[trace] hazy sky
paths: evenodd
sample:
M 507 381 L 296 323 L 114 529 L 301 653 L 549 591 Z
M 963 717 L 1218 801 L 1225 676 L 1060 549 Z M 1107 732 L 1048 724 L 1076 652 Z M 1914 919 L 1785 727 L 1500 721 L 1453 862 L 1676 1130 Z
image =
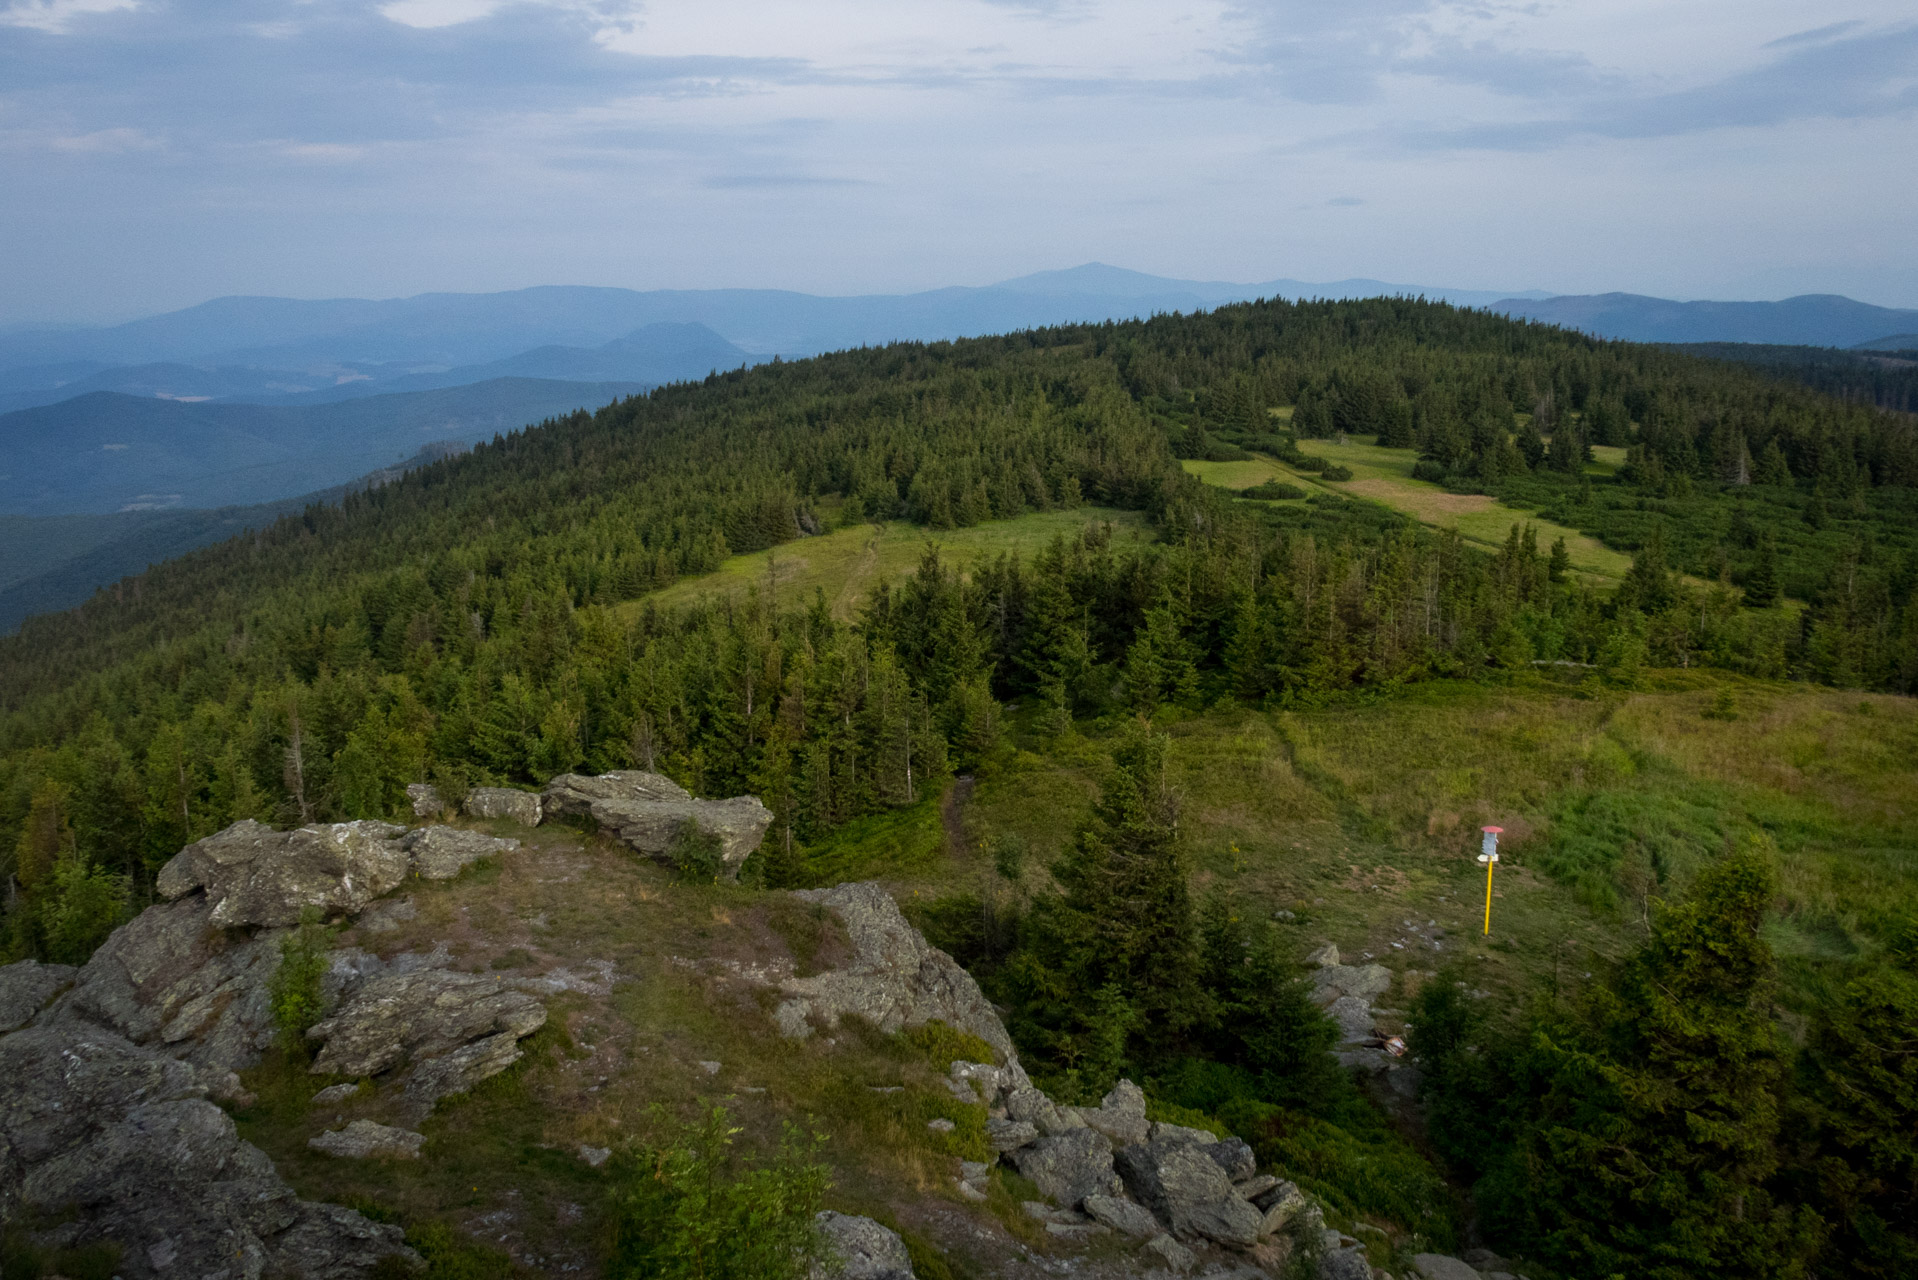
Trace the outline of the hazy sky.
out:
M 234 293 L 369 297 L 570 282 L 649 287 L 778 286 L 828 293 L 887 292 L 996 279 L 1095 259 L 1165 275 L 1242 281 L 1365 277 L 1456 287 L 1755 298 L 1835 291 L 1887 305 L 1918 306 L 1918 23 L 1910 0 L 1551 0 L 1454 4 L 1425 0 L 803 0 L 533 0 L 0 0 L 0 320 L 122 318 Z

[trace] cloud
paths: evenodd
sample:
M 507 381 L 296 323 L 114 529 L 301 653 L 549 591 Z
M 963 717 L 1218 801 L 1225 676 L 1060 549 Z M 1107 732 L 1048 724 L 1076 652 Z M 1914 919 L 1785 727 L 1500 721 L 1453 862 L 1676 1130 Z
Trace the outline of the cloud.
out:
M 85 18 L 135 9 L 140 0 L 13 0 L 4 8 L 0 8 L 0 26 L 12 26 L 32 29 L 51 34 L 64 34 L 72 30 Z
M 1860 31 L 1855 24 L 1838 24 L 1787 42 L 1773 41 L 1763 47 L 1785 50 L 1767 63 L 1686 90 L 1638 95 L 1620 87 L 1575 99 L 1577 114 L 1568 117 L 1511 121 L 1403 134 L 1406 141 L 1421 146 L 1537 150 L 1584 136 L 1635 139 L 1667 137 L 1730 128 L 1764 128 L 1817 119 L 1851 120 L 1906 116 L 1918 111 L 1918 25 Z
M 772 173 L 756 174 L 742 173 L 711 176 L 703 180 L 701 185 L 717 190 L 760 189 L 784 189 L 800 187 L 849 187 L 871 185 L 858 179 L 800 174 Z
M 1918 41 L 1904 0 L 1851 0 L 1841 23 L 1808 0 L 1580 0 L 1180 0 L 486 0 L 0 0 L 0 142 L 9 152 L 0 227 L 53 314 L 89 272 L 117 308 L 131 278 L 158 291 L 156 261 L 200 292 L 214 290 L 208 264 L 230 263 L 236 290 L 283 293 L 298 270 L 328 294 L 365 275 L 380 294 L 504 277 L 608 279 L 617 260 L 643 281 L 664 272 L 797 287 L 809 271 L 831 287 L 982 280 L 1099 256 L 1176 275 L 1439 278 L 1367 253 L 1446 253 L 1483 240 L 1495 258 L 1566 223 L 1562 211 L 1509 227 L 1537 199 L 1596 218 L 1677 180 L 1723 181 L 1743 226 L 1778 226 L 1785 243 L 1862 244 L 1883 259 L 1906 255 L 1892 215 L 1844 230 L 1915 182 L 1888 160 L 1918 90 Z M 12 274 L 0 310 L 20 307 L 29 276 Z M 1698 216 L 1727 223 L 1715 195 L 1698 197 Z M 1358 207 L 1381 240 L 1369 246 L 1352 232 Z M 931 263 L 1002 261 L 966 276 Z M 1542 284 L 1500 267 L 1498 287 Z M 1224 245 L 1258 261 L 1235 273 Z M 1127 247 L 1169 245 L 1151 262 Z M 1737 155 L 1715 135 L 1741 128 Z M 1217 252 L 1186 270 L 1175 255 Z

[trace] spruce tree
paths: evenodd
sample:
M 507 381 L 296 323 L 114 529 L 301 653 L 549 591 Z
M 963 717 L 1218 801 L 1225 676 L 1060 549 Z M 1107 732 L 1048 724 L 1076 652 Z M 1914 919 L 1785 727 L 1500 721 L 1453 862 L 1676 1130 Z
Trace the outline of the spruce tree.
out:
M 1198 930 L 1179 833 L 1179 803 L 1168 778 L 1169 739 L 1134 721 L 1116 748 L 1092 821 L 1054 872 L 1064 892 L 1055 915 L 1061 946 L 1060 962 L 1072 992 L 1081 994 L 1111 988 L 1139 1020 L 1140 1036 L 1148 1045 L 1163 1047 L 1181 1038 L 1199 1013 Z
M 1877 1280 L 1918 1275 L 1918 920 L 1899 926 L 1881 957 L 1865 963 L 1836 999 L 1821 1006 L 1809 1037 L 1801 1115 L 1811 1133 L 1801 1158 L 1803 1184 L 1808 1182 L 1833 1230 L 1819 1263 L 1832 1275 Z
M 1793 477 L 1778 439 L 1775 435 L 1769 442 L 1760 456 L 1753 482 L 1761 486 L 1788 487 L 1792 484 Z
M 1744 603 L 1750 608 L 1767 608 L 1776 603 L 1780 595 L 1776 548 L 1772 540 L 1768 536 L 1760 541 L 1754 566 L 1744 583 Z
M 1530 1125 L 1507 1162 L 1483 1187 L 1497 1222 L 1526 1237 L 1525 1246 L 1572 1274 L 1678 1280 L 1708 1276 L 1801 1277 L 1816 1239 L 1815 1214 L 1776 1203 L 1767 1187 L 1777 1168 L 1784 1049 L 1772 1013 L 1773 957 L 1759 930 L 1777 885 L 1769 851 L 1752 841 L 1705 868 L 1681 902 L 1659 906 L 1647 944 L 1593 994 L 1576 1024 L 1540 1027 L 1530 1071 L 1540 1084 Z

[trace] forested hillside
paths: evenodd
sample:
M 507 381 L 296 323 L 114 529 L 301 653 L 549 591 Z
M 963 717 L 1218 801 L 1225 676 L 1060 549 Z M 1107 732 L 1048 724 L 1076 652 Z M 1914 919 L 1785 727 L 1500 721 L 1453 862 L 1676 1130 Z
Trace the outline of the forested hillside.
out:
M 1698 668 L 1899 693 L 1918 691 L 1918 437 L 1912 421 L 1717 363 L 1417 301 L 1236 305 L 1214 313 L 935 345 L 904 344 L 716 375 L 517 432 L 372 491 L 167 563 L 0 642 L 0 820 L 13 954 L 77 961 L 149 894 L 154 871 L 185 844 L 247 816 L 282 824 L 399 812 L 409 782 L 534 784 L 568 770 L 655 769 L 702 795 L 758 794 L 775 817 L 747 878 L 776 886 L 811 882 L 813 852 L 886 815 L 923 814 L 951 777 L 1004 758 L 1009 715 L 1027 743 L 1107 741 L 1113 754 L 1092 819 L 1049 872 L 1057 886 L 980 953 L 1035 1067 L 1069 1096 L 1132 1070 L 1194 1107 L 1231 1111 L 1295 1159 L 1382 1161 L 1380 1202 L 1411 1230 L 1450 1240 L 1458 1217 L 1436 1177 L 1324 1063 L 1328 1031 L 1285 978 L 1291 959 L 1273 939 L 1195 902 L 1157 724 L 1216 708 L 1305 708 L 1378 699 L 1425 679 L 1512 684 L 1559 672 L 1583 698 L 1632 687 L 1653 667 Z M 1707 877 L 1601 993 L 1518 1031 L 1432 996 L 1416 1018 L 1433 1077 L 1433 1143 L 1518 1243 L 1575 1274 L 1798 1274 L 1727 1259 L 1809 1259 L 1832 1222 L 1852 1274 L 1889 1276 L 1911 1241 L 1894 1223 L 1914 1192 L 1908 1144 L 1878 1152 L 1870 1185 L 1836 1181 L 1826 1165 L 1871 1106 L 1911 1122 L 1908 1062 L 1848 1103 L 1868 1024 L 1911 1030 L 1898 887 L 1858 929 L 1879 966 L 1804 1069 L 1837 1073 L 1790 1096 L 1818 1114 L 1805 1150 L 1781 1156 L 1777 1128 L 1684 1166 L 1690 1192 L 1640 1186 L 1638 1160 L 1676 1160 L 1673 1112 L 1642 1101 L 1638 1081 L 1675 1053 L 1713 1059 L 1694 1092 L 1712 1116 L 1776 1104 L 1786 1085 L 1768 999 L 1769 953 L 1696 958 L 1692 940 L 1722 928 L 1749 935 L 1772 883 L 1762 852 L 1747 851 Z M 1345 433 L 1420 451 L 1434 481 L 1496 493 L 1636 553 L 1620 587 L 1600 591 L 1520 528 L 1492 555 L 1365 501 L 1240 499 L 1185 475 L 1177 460 L 1267 454 L 1309 462 L 1312 439 Z M 880 519 L 919 524 L 929 545 L 915 572 L 844 610 L 767 590 L 660 607 L 649 593 L 712 571 L 729 557 Z M 1096 504 L 1143 513 L 1157 541 L 1121 543 L 1096 522 L 1028 557 L 1002 555 L 956 573 L 932 546 L 946 530 Z M 1510 1188 L 1608 1125 L 1628 1155 L 1607 1190 L 1563 1186 L 1529 1209 Z M 1669 990 L 1696 991 L 1724 1025 L 1686 1029 Z M 1465 1118 L 1494 1086 L 1521 1100 L 1497 1126 Z M 1580 1071 L 1603 1072 L 1610 1101 L 1581 1102 Z M 1765 1064 L 1745 1078 L 1700 1037 Z M 1468 1046 L 1485 1046 L 1499 1074 L 1478 1078 Z M 1592 447 L 1626 450 L 1616 470 L 1587 461 Z M 1645 911 L 1672 874 L 1653 859 Z M 1757 1213 L 1748 1230 L 1707 1222 Z
M 702 788 L 770 791 L 803 831 L 909 794 L 884 772 L 912 733 L 957 744 L 996 698 L 1041 693 L 1065 715 L 1170 699 L 1321 697 L 1336 690 L 1567 660 L 1606 668 L 1701 664 L 1909 691 L 1918 680 L 1918 611 L 1911 609 L 1918 443 L 1911 420 L 1816 396 L 1723 365 L 1424 303 L 1378 302 L 1233 306 L 1215 313 L 931 346 L 901 345 L 719 375 L 513 434 L 384 488 L 154 568 L 71 612 L 34 619 L 2 648 L 7 832 L 19 832 L 39 791 L 86 791 L 99 811 L 73 815 L 88 858 L 140 882 L 152 861 L 238 816 L 376 814 L 433 769 L 526 782 L 567 768 L 661 760 Z M 1327 501 L 1275 510 L 1231 500 L 1179 474 L 1174 454 L 1299 446 L 1267 408 L 1289 404 L 1297 436 L 1346 431 L 1422 445 L 1442 473 L 1468 484 L 1548 486 L 1575 519 L 1587 494 L 1632 517 L 1607 535 L 1641 554 L 1623 589 L 1608 599 L 1562 580 L 1544 549 L 1520 541 L 1487 558 L 1375 508 Z M 606 607 L 828 525 L 902 516 L 937 531 L 1091 501 L 1150 512 L 1163 543 L 1147 555 L 1074 545 L 955 581 L 932 570 L 850 628 L 790 601 L 618 621 Z M 1617 478 L 1582 474 L 1584 443 L 1629 444 L 1632 462 Z M 1802 612 L 1774 606 L 1781 582 L 1812 597 Z M 1672 569 L 1718 581 L 1688 587 Z

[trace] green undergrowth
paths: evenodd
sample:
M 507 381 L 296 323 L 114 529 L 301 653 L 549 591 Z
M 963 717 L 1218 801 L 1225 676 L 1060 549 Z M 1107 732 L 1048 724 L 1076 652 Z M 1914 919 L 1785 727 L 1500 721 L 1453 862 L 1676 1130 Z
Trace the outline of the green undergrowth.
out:
M 909 806 L 857 819 L 836 830 L 808 851 L 807 870 L 812 883 L 827 885 L 873 878 L 880 875 L 888 877 L 938 871 L 936 865 L 945 847 L 937 797 Z
M 41 1277 L 69 1280 L 111 1280 L 118 1275 L 121 1250 L 117 1245 L 102 1242 L 73 1247 L 44 1246 L 34 1243 L 33 1235 L 59 1227 L 60 1220 L 23 1215 L 7 1225 L 0 1235 L 0 1274 L 11 1280 L 36 1280 Z

